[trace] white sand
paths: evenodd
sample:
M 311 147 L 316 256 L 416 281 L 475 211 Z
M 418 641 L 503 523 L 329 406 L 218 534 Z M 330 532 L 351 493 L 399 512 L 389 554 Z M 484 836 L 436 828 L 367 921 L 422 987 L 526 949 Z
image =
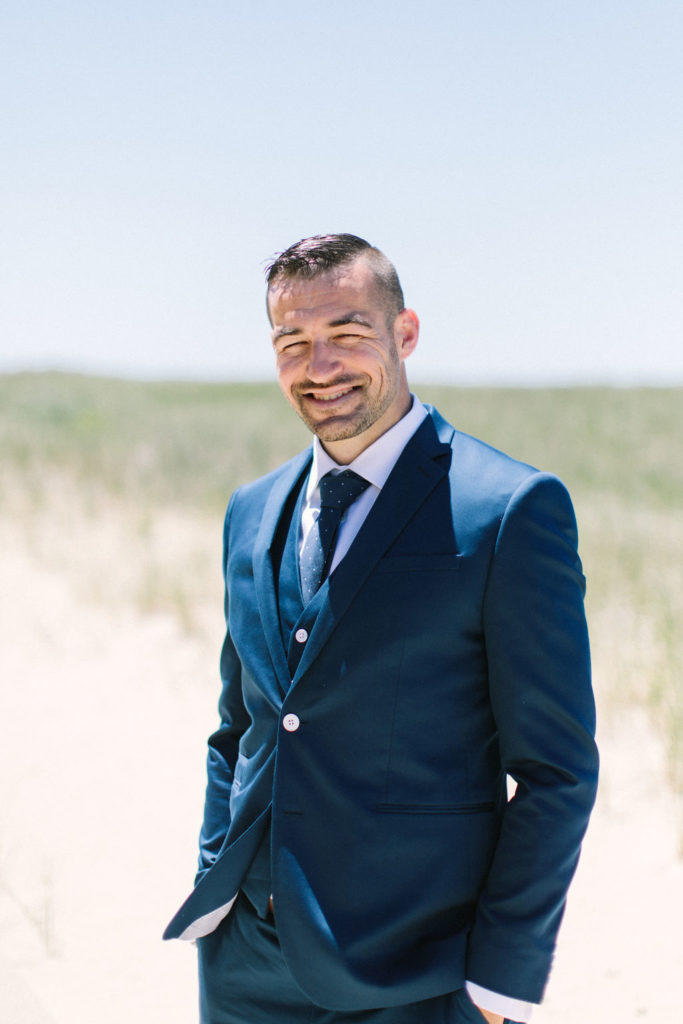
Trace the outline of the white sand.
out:
M 189 636 L 171 614 L 141 615 L 128 598 L 142 547 L 161 543 L 161 566 L 193 546 L 213 552 L 218 566 L 219 523 L 212 538 L 204 525 L 165 521 L 152 535 L 131 540 L 117 512 L 87 522 L 63 506 L 61 512 L 31 524 L 0 516 L 0 723 L 0 1021 L 14 1024 L 189 1024 L 197 1019 L 194 948 L 185 944 L 160 942 L 160 932 L 191 884 L 203 794 L 205 739 L 216 723 L 217 657 L 221 628 L 218 568 L 199 604 L 200 633 Z M 660 743 L 642 714 L 626 711 L 600 726 L 603 768 L 601 793 L 570 900 L 546 1003 L 534 1016 L 536 1024 L 604 1024 L 682 1019 L 676 982 L 683 976 L 683 943 L 679 919 L 683 906 L 683 861 L 677 857 L 683 824 L 666 780 Z

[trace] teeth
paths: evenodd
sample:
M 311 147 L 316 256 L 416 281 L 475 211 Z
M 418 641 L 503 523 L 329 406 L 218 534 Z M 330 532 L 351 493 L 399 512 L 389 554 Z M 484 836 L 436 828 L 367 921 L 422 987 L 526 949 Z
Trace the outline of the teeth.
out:
M 341 397 L 346 394 L 350 393 L 352 389 L 348 389 L 333 394 L 327 395 L 315 395 L 313 396 L 316 400 L 326 402 L 333 401 Z

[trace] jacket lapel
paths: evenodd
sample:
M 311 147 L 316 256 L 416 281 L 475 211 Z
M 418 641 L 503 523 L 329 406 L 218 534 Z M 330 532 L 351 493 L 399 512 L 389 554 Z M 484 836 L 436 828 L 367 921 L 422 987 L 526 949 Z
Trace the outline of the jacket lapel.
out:
M 335 571 L 331 580 L 327 580 L 316 596 L 320 609 L 293 682 L 297 682 L 317 656 L 356 594 L 384 553 L 400 534 L 406 524 L 450 469 L 450 442 L 455 430 L 427 406 L 431 415 L 426 418 L 406 446 L 348 552 Z
M 294 506 L 299 487 L 310 470 L 311 449 L 307 449 L 290 462 L 271 490 L 264 507 L 254 549 L 254 583 L 259 611 L 274 670 L 282 693 L 288 690 L 290 683 L 290 676 L 280 630 L 273 562 L 273 546 L 283 514 L 289 506 Z

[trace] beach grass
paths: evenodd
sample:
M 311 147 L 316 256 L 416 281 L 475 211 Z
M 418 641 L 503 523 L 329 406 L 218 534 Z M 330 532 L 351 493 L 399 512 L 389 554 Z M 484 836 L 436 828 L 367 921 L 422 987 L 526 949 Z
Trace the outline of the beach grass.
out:
M 139 568 L 137 574 L 123 575 L 141 612 L 170 609 L 189 630 L 198 624 L 194 611 L 219 565 L 220 518 L 233 488 L 275 467 L 310 442 L 310 437 L 273 384 L 132 381 L 57 373 L 0 375 L 0 515 L 23 517 L 27 525 L 49 521 L 53 509 L 69 495 L 69 515 L 81 515 L 84 522 L 115 511 L 123 530 L 130 530 L 131 557 Z M 420 386 L 417 391 L 459 428 L 542 469 L 556 472 L 570 488 L 579 521 L 580 550 L 588 580 L 587 603 L 597 689 L 603 715 L 634 702 L 647 706 L 667 743 L 672 782 L 683 793 L 683 388 L 465 388 Z M 169 551 L 159 524 L 170 516 L 189 525 L 180 551 Z M 74 539 L 64 537 L 65 560 L 74 555 Z M 123 583 L 117 599 L 127 600 Z

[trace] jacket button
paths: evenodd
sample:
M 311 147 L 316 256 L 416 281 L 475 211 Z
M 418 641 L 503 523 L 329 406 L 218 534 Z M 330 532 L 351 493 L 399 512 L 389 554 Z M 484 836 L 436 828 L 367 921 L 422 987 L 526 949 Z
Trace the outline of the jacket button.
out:
M 282 724 L 285 730 L 289 732 L 295 732 L 300 727 L 300 718 L 295 714 L 291 713 L 284 716 Z
M 299 628 L 295 634 L 295 638 L 298 643 L 305 643 L 308 638 L 308 632 L 303 628 Z

